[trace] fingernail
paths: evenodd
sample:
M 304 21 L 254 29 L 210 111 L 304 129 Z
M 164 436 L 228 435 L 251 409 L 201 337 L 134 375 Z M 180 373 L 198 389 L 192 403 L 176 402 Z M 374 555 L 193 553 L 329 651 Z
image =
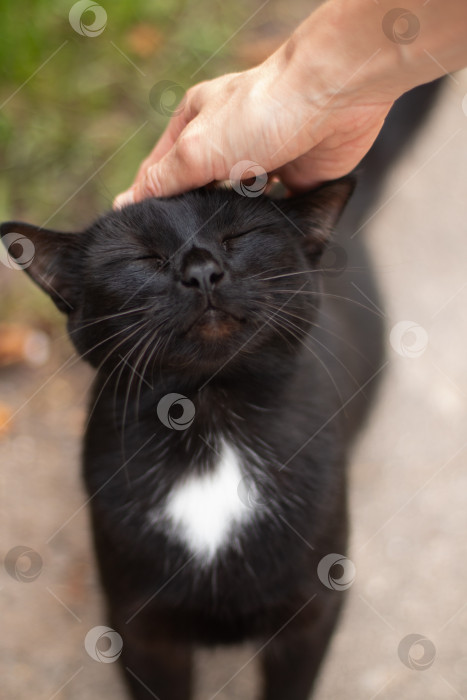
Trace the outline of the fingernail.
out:
M 117 196 L 114 201 L 114 209 L 119 209 L 123 207 L 134 203 L 134 193 L 133 189 L 131 189 Z

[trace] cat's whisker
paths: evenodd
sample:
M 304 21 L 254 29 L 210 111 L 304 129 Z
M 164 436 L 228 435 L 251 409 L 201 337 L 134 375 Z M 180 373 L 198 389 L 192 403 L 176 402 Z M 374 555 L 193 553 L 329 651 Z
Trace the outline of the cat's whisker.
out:
M 139 375 L 140 379 L 137 389 L 135 408 L 136 417 L 138 418 L 142 386 L 143 381 L 145 381 L 145 375 L 152 357 L 155 357 L 161 342 L 160 337 L 150 352 L 148 352 L 157 337 L 160 327 L 166 322 L 167 318 L 164 318 L 152 331 L 148 341 L 142 350 L 135 364 L 135 372 L 138 368 L 139 364 L 143 362 L 145 354 L 149 353 Z
M 246 279 L 251 279 L 257 277 L 259 281 L 270 281 L 296 275 L 305 274 L 319 273 L 322 275 L 328 273 L 342 273 L 344 268 L 328 267 L 319 267 L 317 268 L 304 270 L 302 271 L 295 271 L 290 273 L 286 273 L 279 275 L 263 278 L 258 276 L 262 274 L 267 274 L 268 271 L 263 272 Z M 345 266 L 345 270 L 349 271 L 362 270 L 366 270 L 367 268 L 363 266 Z
M 318 272 L 321 270 L 315 269 L 312 270 L 308 269 L 307 270 L 297 271 L 292 272 L 274 276 L 264 278 L 260 278 L 260 281 L 264 282 L 265 281 L 269 281 L 282 278 L 289 277 L 306 274 L 310 274 L 314 272 Z
M 114 374 L 118 369 L 120 365 L 119 361 L 113 368 L 105 380 L 101 388 L 97 397 L 95 398 L 93 406 L 90 410 L 88 420 L 86 424 L 86 430 L 89 425 L 90 421 L 101 396 L 107 385 Z M 97 368 L 97 372 L 99 373 L 112 354 L 116 353 L 117 349 L 140 331 L 140 325 L 129 335 L 120 340 L 116 345 L 112 346 L 111 350 L 107 354 Z M 122 330 L 129 330 L 139 323 L 141 323 L 141 321 Z M 115 412 L 115 405 L 114 410 Z
M 136 343 L 131 349 L 129 353 L 126 354 L 123 360 L 122 371 L 125 364 L 130 369 L 124 401 L 123 413 L 122 416 L 121 439 L 121 448 L 123 461 L 125 461 L 125 434 L 127 414 L 128 406 L 132 383 L 134 378 L 138 374 L 135 365 L 130 362 L 130 360 L 138 349 L 145 341 L 148 336 L 152 336 L 154 332 L 152 328 L 151 328 L 139 338 Z M 116 392 L 118 387 L 118 383 L 120 379 L 121 371 L 117 383 Z M 128 473 L 127 476 L 128 481 Z
M 139 319 L 129 326 L 122 329 L 117 333 L 107 338 L 106 340 L 109 340 L 121 333 L 130 331 L 131 329 L 135 329 L 130 335 L 126 336 L 122 339 L 115 345 L 112 346 L 109 351 L 104 358 L 99 364 L 97 368 L 98 374 L 103 368 L 108 359 L 115 353 L 118 348 L 128 340 L 134 336 L 146 322 L 149 322 L 149 320 Z M 95 349 L 95 345 L 93 349 Z
M 281 266 L 276 268 L 271 268 L 267 270 L 263 270 L 258 273 L 248 276 L 245 277 L 244 280 L 249 280 L 260 277 L 262 275 L 277 272 L 285 268 L 285 266 Z
M 332 356 L 347 373 L 355 383 L 359 387 L 359 382 L 353 374 L 340 358 L 323 343 L 315 337 L 310 334 L 311 333 L 306 333 L 306 335 L 311 341 L 316 343 Z M 275 308 L 281 315 L 286 314 L 293 316 L 295 314 L 290 314 L 287 310 L 283 309 L 279 309 L 271 305 L 267 304 L 268 307 L 274 310 Z M 288 322 L 294 326 L 299 331 L 303 332 L 303 330 L 296 324 L 289 319 L 288 318 Z M 296 317 L 302 320 L 307 320 L 300 317 Z
M 271 327 L 274 332 L 279 334 L 292 349 L 293 345 L 290 339 L 280 331 L 276 324 L 275 326 L 270 319 L 266 319 L 266 323 Z M 264 322 L 264 318 L 262 314 L 257 313 L 257 316 L 259 320 Z
M 377 312 L 375 309 L 360 302 L 356 300 L 351 298 L 322 291 L 310 291 L 312 290 L 297 291 L 282 289 L 274 289 L 273 292 L 274 294 L 279 293 L 296 294 L 313 295 L 320 297 L 326 297 L 344 300 L 354 304 L 364 309 L 381 318 L 383 318 L 382 314 Z
M 81 330 L 97 323 L 107 320 L 111 320 L 125 316 L 135 313 L 148 311 L 151 309 L 151 305 L 146 305 L 123 311 L 119 311 L 115 313 L 97 317 L 91 320 L 83 319 L 84 323 L 80 324 L 77 330 Z
M 105 315 L 105 316 L 96 317 L 92 320 L 84 320 L 84 322 L 79 324 L 77 328 L 66 333 L 56 338 L 58 340 L 64 337 L 71 336 L 88 328 L 91 326 L 104 321 L 118 318 L 121 316 L 128 315 L 136 313 L 143 312 L 150 310 L 151 306 L 143 306 L 123 312 L 118 312 L 114 314 Z
M 334 337 L 358 354 L 363 359 L 366 361 L 365 355 L 352 343 L 342 335 L 333 331 L 324 325 L 317 322 L 318 321 L 312 320 L 312 326 L 325 332 Z M 282 313 L 285 313 L 306 323 L 310 323 L 309 319 L 292 312 L 285 306 L 281 308 Z M 319 313 L 327 318 L 330 318 L 329 314 L 325 313 L 320 307 Z M 258 303 L 267 303 L 262 300 L 257 300 Z M 315 305 L 311 308 L 317 308 Z M 309 335 L 311 331 L 306 333 Z
M 160 360 L 159 364 L 161 370 L 162 368 L 162 361 L 170 345 L 170 343 L 175 333 L 175 329 L 172 329 L 171 333 L 169 335 L 166 340 L 166 341 L 163 345 L 160 355 Z M 154 363 L 153 366 L 154 368 Z
M 303 339 L 298 335 L 296 330 L 293 329 L 293 327 L 297 328 L 296 324 L 293 324 L 290 320 L 279 315 L 281 311 L 274 311 L 271 315 L 271 320 L 276 320 L 277 324 L 285 331 L 287 332 L 312 353 L 315 358 L 321 365 L 329 377 L 341 402 L 343 402 L 343 398 L 335 380 L 325 363 L 314 350 L 315 349 L 309 347 Z M 298 330 L 302 332 L 302 328 Z
M 135 410 L 136 420 L 139 416 L 139 409 L 141 397 L 142 385 L 145 380 L 145 375 L 150 361 L 157 351 L 161 341 L 160 337 L 150 352 L 149 349 L 156 339 L 159 329 L 157 327 L 152 333 L 148 341 L 142 350 L 136 362 L 135 368 L 137 368 L 139 364 L 143 362 L 145 354 L 147 353 L 147 357 L 139 375 L 135 405 Z
M 125 355 L 120 355 L 121 359 L 119 363 L 120 369 L 114 388 L 114 409 L 115 417 L 117 414 L 117 400 L 119 385 L 125 368 L 129 369 L 129 383 L 134 373 L 134 369 L 129 361 L 135 351 L 146 338 L 146 332 L 143 335 L 137 338 L 136 345 L 133 345 Z M 128 392 L 126 392 L 124 403 L 124 407 L 122 419 L 121 432 L 122 453 L 124 457 L 124 446 L 123 446 L 125 427 Z M 149 319 L 143 326 L 138 329 L 138 333 L 140 336 L 142 330 L 150 323 Z M 148 333 L 152 332 L 151 328 Z
M 268 281 L 296 275 L 318 273 L 325 274 L 330 272 L 337 273 L 342 273 L 344 268 L 328 267 L 320 267 L 317 268 L 291 272 L 264 278 L 259 276 L 276 270 L 266 270 L 246 278 L 244 279 L 250 279 L 257 278 L 261 281 Z M 349 266 L 345 265 L 345 270 L 349 271 L 362 270 L 366 270 L 367 268 L 363 266 Z
M 104 338 L 80 355 L 83 359 L 85 357 L 90 353 L 94 351 L 99 347 L 104 344 L 108 342 L 119 335 L 133 328 L 139 324 L 141 320 L 137 320 L 136 322 L 127 327 L 120 329 L 111 335 Z
M 141 373 L 138 373 L 138 367 L 144 358 L 145 354 L 154 340 L 161 327 L 167 321 L 167 317 L 163 317 L 156 325 L 149 328 L 137 341 L 127 354 L 122 358 L 120 370 L 116 383 L 114 391 L 114 412 L 117 416 L 116 406 L 116 402 L 119 384 L 124 370 L 124 366 L 127 365 L 130 371 L 125 395 L 121 431 L 121 443 L 123 458 L 125 455 L 124 444 L 124 440 L 127 418 L 128 406 L 132 385 L 135 377 L 139 375 L 140 379 L 138 387 L 138 398 L 135 405 L 135 412 L 138 417 L 139 397 L 146 370 L 147 362 Z M 134 363 L 130 363 L 130 359 L 138 350 L 143 345 L 144 345 L 137 358 Z M 149 318 L 137 331 L 139 333 L 152 322 Z M 156 345 L 152 352 L 157 352 L 158 342 Z M 147 357 L 151 359 L 151 352 Z
M 67 369 L 68 370 L 75 366 L 79 362 L 84 358 L 91 352 L 104 343 L 107 342 L 128 329 L 128 328 L 124 328 L 110 336 L 100 341 L 86 351 L 78 355 L 73 361 L 66 365 Z M 133 327 L 134 323 L 130 328 Z

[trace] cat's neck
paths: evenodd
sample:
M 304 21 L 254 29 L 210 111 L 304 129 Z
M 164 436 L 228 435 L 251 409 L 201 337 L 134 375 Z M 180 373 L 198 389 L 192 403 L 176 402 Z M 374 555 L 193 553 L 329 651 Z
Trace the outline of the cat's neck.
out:
M 286 409 L 288 403 L 287 395 L 299 369 L 299 363 L 292 358 L 266 358 L 258 358 L 247 367 L 223 368 L 216 372 L 202 373 L 174 371 L 155 372 L 150 376 L 140 377 L 132 374 L 130 370 L 122 372 L 118 380 L 98 375 L 94 389 L 94 400 L 111 407 L 118 422 L 119 416 L 127 423 L 133 419 L 144 421 L 145 416 L 153 416 L 158 409 L 165 411 L 165 398 L 178 396 L 190 402 L 196 415 L 197 424 L 208 429 L 234 423 L 245 424 L 261 415 Z

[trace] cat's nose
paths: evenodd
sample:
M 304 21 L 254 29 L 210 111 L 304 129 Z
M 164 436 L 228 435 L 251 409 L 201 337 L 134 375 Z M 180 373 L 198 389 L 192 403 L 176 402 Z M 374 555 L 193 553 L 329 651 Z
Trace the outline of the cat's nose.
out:
M 214 259 L 193 262 L 186 267 L 182 276 L 182 282 L 184 286 L 197 288 L 206 293 L 212 291 L 224 276 L 224 272 Z

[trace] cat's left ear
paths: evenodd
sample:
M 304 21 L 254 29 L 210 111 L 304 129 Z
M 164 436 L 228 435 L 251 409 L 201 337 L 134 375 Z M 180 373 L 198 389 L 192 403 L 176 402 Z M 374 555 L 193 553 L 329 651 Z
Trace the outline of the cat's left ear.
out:
M 290 220 L 298 234 L 302 235 L 303 247 L 309 259 L 313 262 L 317 262 L 322 254 L 345 207 L 355 188 L 356 180 L 351 176 L 347 176 L 340 179 L 329 182 L 310 192 L 275 202 Z
M 45 229 L 21 222 L 7 222 L 0 225 L 0 236 L 3 247 L 0 243 L 0 262 L 11 268 L 24 270 L 52 299 L 60 310 L 68 314 L 78 307 L 81 291 L 82 245 L 82 235 L 74 233 L 69 234 Z

